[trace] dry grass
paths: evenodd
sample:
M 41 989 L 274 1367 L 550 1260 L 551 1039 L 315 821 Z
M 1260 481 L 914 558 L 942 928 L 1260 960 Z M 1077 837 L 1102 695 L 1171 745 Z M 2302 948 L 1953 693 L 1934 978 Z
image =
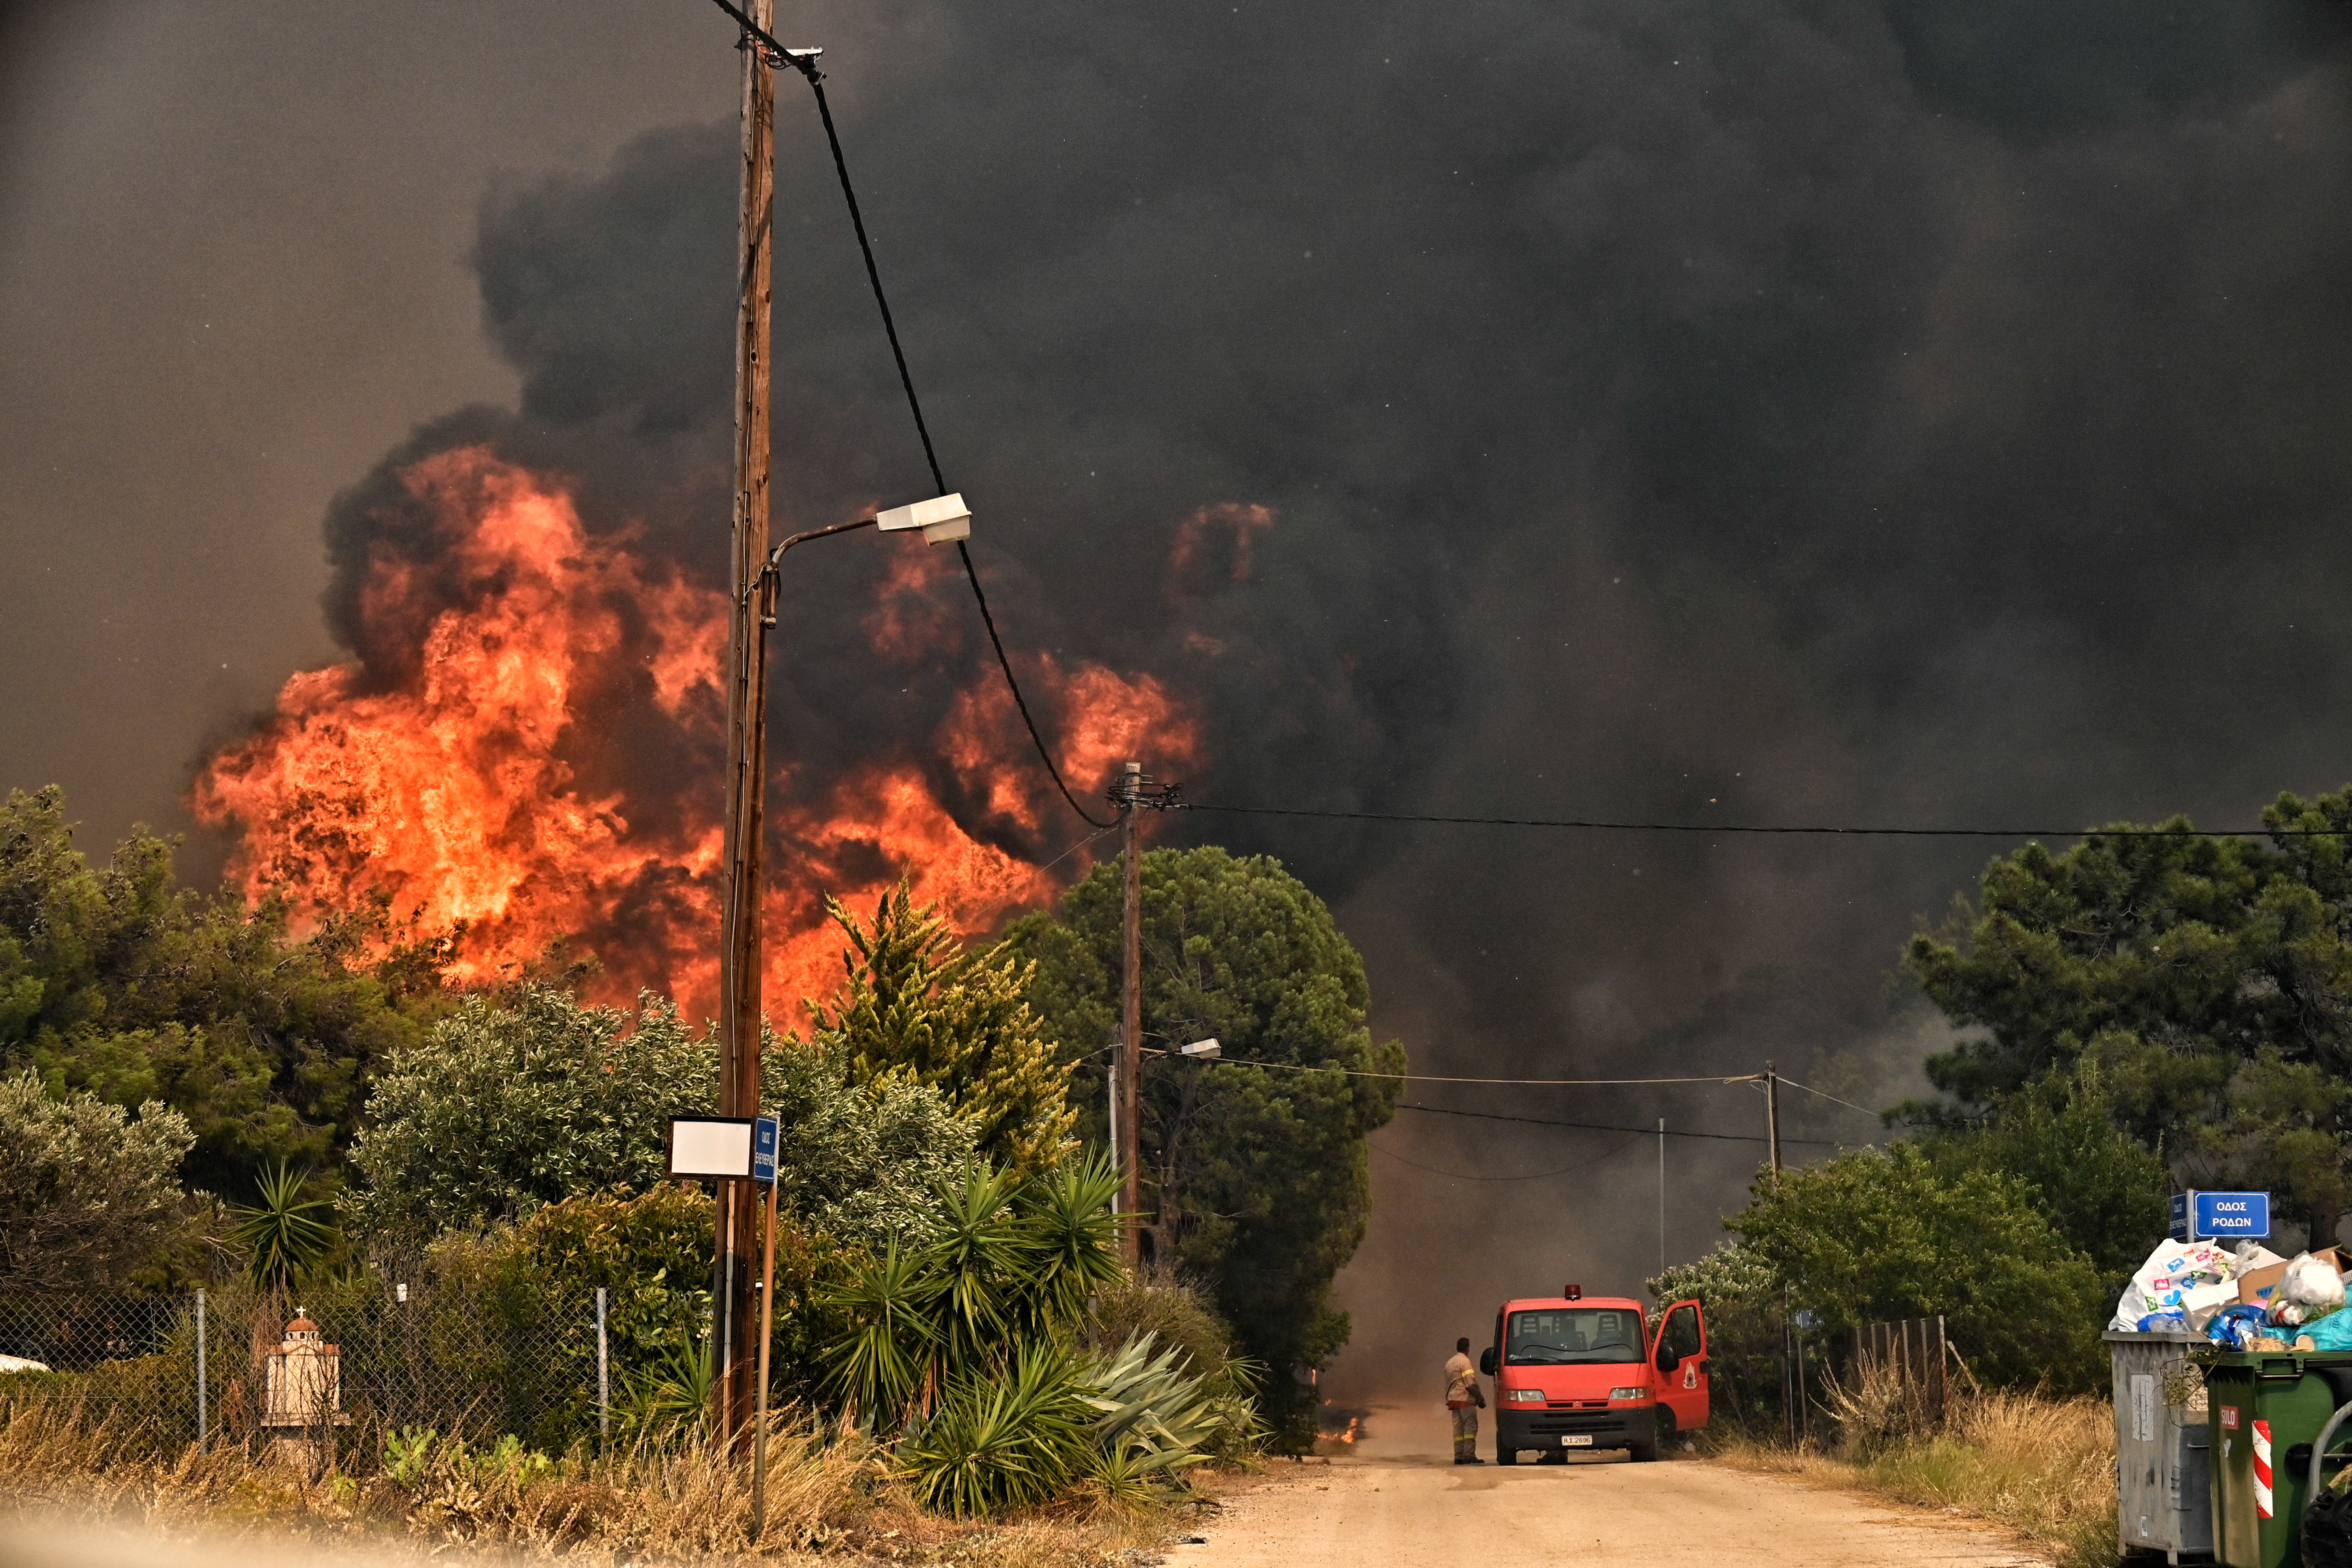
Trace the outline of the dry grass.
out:
M 1728 1436 L 1713 1445 L 1717 1455 L 1732 1462 L 1840 1485 L 1860 1485 L 1902 1502 L 1958 1510 L 2007 1525 L 2050 1552 L 2062 1568 L 2111 1568 L 2117 1555 L 2114 1415 L 2107 1403 L 2089 1398 L 2056 1399 L 2011 1392 L 1980 1392 L 1956 1396 L 1953 1416 L 1938 1432 L 1885 1432 L 1832 1452 L 1762 1444 L 1743 1436 Z M 1861 1426 L 1867 1431 L 1870 1402 L 1864 1400 Z
M 713 1563 L 748 1558 L 783 1563 L 992 1563 L 1015 1568 L 1091 1568 L 1139 1559 L 1182 1526 L 1175 1510 L 1130 1511 L 1078 1502 L 1015 1520 L 961 1524 L 920 1512 L 864 1440 L 804 1426 L 780 1427 L 771 1438 L 765 1531 L 751 1540 L 750 1468 L 699 1448 L 529 1464 L 445 1446 L 404 1475 L 310 1475 L 252 1448 L 229 1444 L 153 1458 L 153 1446 L 54 1405 L 18 1406 L 0 1420 L 0 1530 L 101 1542 L 89 1531 L 128 1531 L 140 1547 L 128 1560 L 157 1561 L 163 1542 L 180 1542 L 197 1555 L 238 1542 L 240 1563 L 329 1543 L 385 1563 L 447 1560 L 454 1549 L 492 1559 L 554 1559 L 580 1564 Z

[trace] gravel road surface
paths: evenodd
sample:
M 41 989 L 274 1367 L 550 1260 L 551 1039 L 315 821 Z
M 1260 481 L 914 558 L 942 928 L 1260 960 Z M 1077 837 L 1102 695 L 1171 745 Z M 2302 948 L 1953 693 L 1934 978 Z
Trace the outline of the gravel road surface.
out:
M 1324 1466 L 1275 1464 L 1276 1483 L 1235 1497 L 1201 1530 L 1206 1542 L 1170 1548 L 1167 1568 L 1457 1568 L 1478 1563 L 1521 1568 L 1573 1563 L 1581 1568 L 1658 1568 L 1680 1564 L 1737 1565 L 1746 1568 L 2039 1568 L 2047 1562 L 1985 1526 L 1691 1458 L 1638 1466 L 1613 1455 L 1580 1457 L 1563 1465 L 1454 1467 L 1442 1407 L 1427 1412 L 1377 1408 L 1351 1454 Z

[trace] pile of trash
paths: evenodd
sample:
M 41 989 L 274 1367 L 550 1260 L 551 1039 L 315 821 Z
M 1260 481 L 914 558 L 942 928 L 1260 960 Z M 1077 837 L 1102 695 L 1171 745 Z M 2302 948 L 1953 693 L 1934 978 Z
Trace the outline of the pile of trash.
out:
M 2345 1263 L 2334 1247 L 2285 1259 L 2250 1240 L 2227 1250 L 2213 1242 L 2166 1242 L 2152 1252 L 2121 1296 L 2112 1329 L 2152 1332 L 2200 1332 L 2214 1343 L 2231 1350 L 2352 1350 L 2352 1312 L 2346 1312 Z

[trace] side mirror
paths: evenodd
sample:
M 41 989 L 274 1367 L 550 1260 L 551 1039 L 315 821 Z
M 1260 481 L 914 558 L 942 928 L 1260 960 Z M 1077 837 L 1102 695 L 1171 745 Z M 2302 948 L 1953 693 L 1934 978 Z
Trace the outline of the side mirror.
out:
M 1657 1352 L 1655 1363 L 1660 1373 L 1670 1373 L 1678 1369 L 1682 1359 L 1679 1353 L 1671 1347 L 1662 1346 Z
M 1492 1377 L 1496 1373 L 1496 1357 L 1495 1349 L 1490 1346 L 1481 1351 L 1478 1364 L 1478 1369 L 1481 1374 Z

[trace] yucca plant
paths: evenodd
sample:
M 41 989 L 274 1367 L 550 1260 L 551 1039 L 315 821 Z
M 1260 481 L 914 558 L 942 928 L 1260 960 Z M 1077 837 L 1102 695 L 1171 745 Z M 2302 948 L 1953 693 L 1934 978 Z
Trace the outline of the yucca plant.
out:
M 255 1285 L 281 1293 L 317 1270 L 333 1253 L 341 1237 L 327 1217 L 333 1210 L 328 1202 L 303 1199 L 301 1194 L 310 1172 L 293 1173 L 281 1162 L 259 1173 L 260 1205 L 234 1205 L 235 1240 L 247 1250 L 248 1273 Z
M 910 1405 L 935 1384 L 939 1334 L 933 1321 L 942 1289 L 923 1254 L 901 1254 L 894 1239 L 882 1258 L 870 1260 L 845 1287 L 829 1294 L 828 1305 L 847 1321 L 848 1332 L 825 1349 L 827 1384 L 844 1400 L 846 1416 L 854 1424 L 862 1421 L 879 1431 L 896 1426 Z
M 1043 1502 L 1061 1493 L 1096 1466 L 1085 1373 L 1070 1350 L 1048 1340 L 1025 1344 L 1002 1370 L 970 1372 L 953 1381 L 939 1408 L 902 1449 L 900 1470 L 919 1501 L 936 1511 L 966 1518 Z
M 711 1337 L 706 1333 L 690 1343 L 672 1346 L 661 1360 L 639 1373 L 624 1375 L 625 1428 L 656 1437 L 669 1436 L 704 1420 L 710 1409 L 718 1377 Z
M 1060 1323 L 1076 1321 L 1096 1291 L 1119 1277 L 1116 1199 L 1121 1188 L 1121 1174 L 1106 1155 L 1099 1154 L 1083 1163 L 1073 1162 L 1024 1190 L 1020 1205 L 1030 1229 L 1035 1264 L 1032 1289 L 1037 1315 Z
M 950 1372 L 979 1365 L 998 1352 L 1010 1335 L 1040 1327 L 1031 1308 L 1039 1276 L 1037 1236 L 1013 1202 L 1020 1183 L 1012 1172 L 998 1172 L 982 1163 L 968 1171 L 961 1187 L 942 1182 L 939 1189 L 946 1212 L 942 1234 L 924 1259 L 938 1286 L 938 1339 Z

